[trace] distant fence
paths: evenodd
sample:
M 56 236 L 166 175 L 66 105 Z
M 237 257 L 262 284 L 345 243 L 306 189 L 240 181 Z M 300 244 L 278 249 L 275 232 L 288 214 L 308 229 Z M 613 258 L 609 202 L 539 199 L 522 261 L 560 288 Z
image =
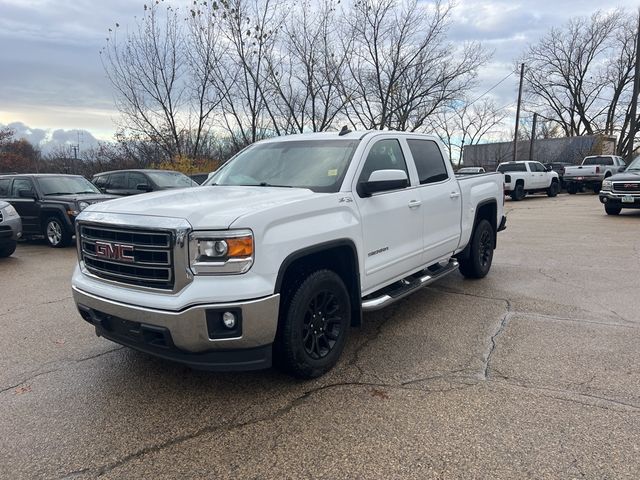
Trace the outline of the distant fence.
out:
M 610 137 L 596 135 L 592 136 L 585 136 L 543 139 L 538 139 L 534 141 L 533 155 L 530 156 L 530 141 L 518 141 L 516 160 L 535 160 L 542 163 L 557 162 L 567 162 L 573 164 L 579 164 L 585 156 L 599 154 L 615 154 L 616 148 L 616 137 Z M 463 152 L 463 166 L 481 166 L 490 171 L 494 171 L 499 163 L 513 160 L 513 142 L 500 142 L 465 146 Z

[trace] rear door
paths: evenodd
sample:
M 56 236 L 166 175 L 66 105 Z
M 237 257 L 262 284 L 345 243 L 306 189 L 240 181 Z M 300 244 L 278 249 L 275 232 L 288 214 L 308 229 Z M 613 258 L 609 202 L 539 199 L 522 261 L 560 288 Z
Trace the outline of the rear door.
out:
M 423 238 L 422 240 L 423 218 L 419 191 L 412 187 L 375 193 L 369 197 L 360 196 L 357 192 L 357 182 L 368 180 L 373 171 L 387 169 L 404 170 L 411 181 L 405 153 L 397 136 L 390 135 L 373 138 L 364 153 L 365 161 L 360 165 L 356 181 L 352 186 L 355 200 L 361 216 L 361 224 L 363 241 L 365 278 L 361 279 L 363 292 L 369 293 L 406 275 L 410 271 L 419 269 L 422 263 Z M 415 187 L 415 176 L 412 183 Z
M 31 179 L 18 177 L 13 179 L 9 201 L 16 209 L 22 220 L 23 230 L 25 234 L 39 234 L 41 231 L 40 218 L 40 206 L 38 201 L 33 197 L 37 197 L 35 187 Z M 21 190 L 32 197 L 20 197 Z
M 458 246 L 461 232 L 461 215 L 462 201 L 459 183 L 446 165 L 444 157 L 436 141 L 420 138 L 408 138 L 406 140 L 417 170 L 424 223 L 423 229 L 424 249 L 423 262 L 428 265 L 451 255 Z
M 152 187 L 149 181 L 145 175 L 139 172 L 129 172 L 127 179 L 127 191 L 129 195 L 132 195 L 142 193 L 146 191 L 151 191 Z M 141 186 L 141 188 L 145 188 L 148 190 L 139 189 L 138 186 Z
M 549 184 L 548 178 L 549 176 L 545 168 L 541 163 L 537 162 L 530 162 L 529 164 L 533 173 L 534 183 L 534 188 L 538 189 L 547 188 Z
M 105 188 L 105 192 L 109 194 L 118 195 L 128 195 L 127 185 L 126 172 L 117 172 L 109 175 L 109 180 Z

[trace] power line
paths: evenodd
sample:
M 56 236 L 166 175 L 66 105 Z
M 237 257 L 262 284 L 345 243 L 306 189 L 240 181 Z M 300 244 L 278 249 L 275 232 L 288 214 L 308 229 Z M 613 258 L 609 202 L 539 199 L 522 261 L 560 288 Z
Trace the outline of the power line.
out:
M 469 107 L 479 100 L 492 91 L 509 78 L 515 73 L 511 72 L 485 92 L 468 104 Z

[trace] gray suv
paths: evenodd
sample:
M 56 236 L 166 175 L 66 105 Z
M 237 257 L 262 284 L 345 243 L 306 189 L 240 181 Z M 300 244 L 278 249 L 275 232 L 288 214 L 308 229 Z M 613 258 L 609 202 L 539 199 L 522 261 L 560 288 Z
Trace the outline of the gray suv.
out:
M 10 204 L 0 200 L 0 258 L 8 257 L 15 251 L 18 239 L 22 236 L 22 224 L 21 219 L 14 207 Z

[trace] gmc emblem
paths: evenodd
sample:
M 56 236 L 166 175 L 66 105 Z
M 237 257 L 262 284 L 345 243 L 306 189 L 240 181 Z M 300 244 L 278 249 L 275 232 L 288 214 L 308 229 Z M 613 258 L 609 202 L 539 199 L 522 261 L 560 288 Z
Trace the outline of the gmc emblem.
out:
M 135 260 L 133 254 L 135 248 L 131 245 L 121 244 L 99 241 L 95 241 L 95 255 L 100 258 L 115 260 L 126 262 L 134 262 Z
M 629 189 L 633 188 L 637 188 L 638 186 L 637 184 L 631 183 L 627 183 L 623 185 L 623 187 Z

